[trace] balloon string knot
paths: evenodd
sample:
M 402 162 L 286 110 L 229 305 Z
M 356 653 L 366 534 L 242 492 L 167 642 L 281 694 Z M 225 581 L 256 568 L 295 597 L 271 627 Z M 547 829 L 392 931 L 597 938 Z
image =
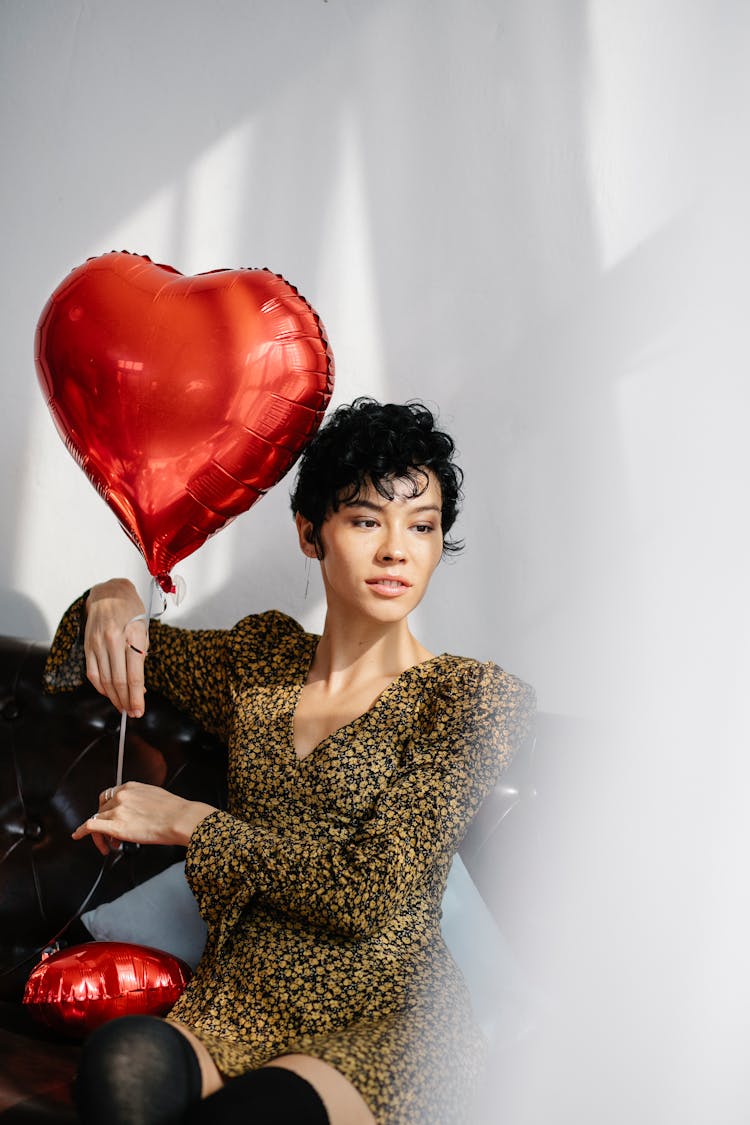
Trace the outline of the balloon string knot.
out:
M 162 598 L 163 604 L 161 613 L 163 613 L 167 606 L 166 595 L 173 597 L 175 605 L 179 606 L 184 598 L 186 593 L 186 583 L 184 579 L 181 575 L 175 575 L 173 580 L 171 575 L 167 573 L 163 573 L 155 576 L 153 580 L 154 588 L 159 588 L 162 592 Z M 152 609 L 149 616 L 160 616 L 160 614 L 155 614 Z

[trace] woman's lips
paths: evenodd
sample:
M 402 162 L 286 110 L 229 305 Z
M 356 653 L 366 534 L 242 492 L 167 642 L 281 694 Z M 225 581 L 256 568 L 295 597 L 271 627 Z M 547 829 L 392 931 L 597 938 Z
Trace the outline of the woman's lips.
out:
M 402 579 L 382 577 L 377 579 L 367 580 L 366 584 L 372 589 L 383 596 L 390 597 L 395 597 L 404 593 L 409 589 L 411 584 Z

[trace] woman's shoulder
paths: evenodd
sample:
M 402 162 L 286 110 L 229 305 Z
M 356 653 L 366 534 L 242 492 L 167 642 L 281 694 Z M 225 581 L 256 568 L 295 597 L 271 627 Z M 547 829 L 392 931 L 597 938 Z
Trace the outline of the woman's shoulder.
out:
M 228 630 L 226 636 L 226 655 L 230 663 L 232 679 L 239 682 L 293 682 L 298 675 L 300 667 L 304 665 L 310 646 L 310 636 L 294 618 L 278 610 L 269 610 L 244 617 Z
M 514 694 L 534 698 L 534 689 L 520 677 L 506 670 L 492 660 L 481 661 L 477 659 L 448 653 L 444 653 L 425 662 L 423 666 L 429 678 L 433 678 L 457 692 L 464 692 L 471 687 L 476 692 Z
M 239 620 L 230 631 L 240 635 L 247 633 L 290 634 L 304 634 L 304 629 L 293 617 L 277 609 L 270 609 L 265 611 L 248 615 Z
M 496 663 L 446 653 L 425 663 L 422 672 L 427 681 L 416 710 L 419 724 L 427 748 L 437 739 L 443 753 L 446 747 L 460 745 L 478 747 L 491 763 L 498 756 L 506 763 L 533 727 L 536 699 L 534 689 L 521 678 L 505 670 Z
M 243 647 L 247 645 L 257 646 L 277 646 L 284 642 L 289 642 L 293 645 L 303 643 L 307 635 L 302 626 L 292 617 L 276 608 L 249 615 L 238 621 L 228 632 L 234 646 Z
M 501 722 L 525 728 L 531 723 L 536 707 L 536 693 L 531 685 L 493 662 L 445 653 L 426 662 L 423 667 L 427 682 L 424 698 L 426 705 L 424 712 L 428 722 L 430 714 L 438 722 L 451 720 L 460 726 L 472 727 Z
M 311 637 L 295 619 L 282 611 L 273 609 L 244 617 L 228 631 L 229 647 L 234 662 L 244 663 L 247 658 L 252 663 L 282 665 L 285 661 L 295 663 L 310 647 Z

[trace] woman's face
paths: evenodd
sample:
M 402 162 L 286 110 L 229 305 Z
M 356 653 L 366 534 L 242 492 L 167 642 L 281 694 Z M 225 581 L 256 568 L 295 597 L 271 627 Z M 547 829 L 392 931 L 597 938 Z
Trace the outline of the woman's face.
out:
M 371 485 L 354 500 L 344 503 L 327 517 L 321 528 L 323 551 L 321 570 L 329 609 L 387 622 L 401 620 L 419 604 L 442 554 L 443 540 L 441 525 L 441 488 L 433 474 L 426 470 L 427 486 L 416 497 L 411 479 L 393 481 L 393 499 L 383 498 Z M 305 521 L 299 520 L 303 550 L 310 554 L 310 544 L 305 538 Z

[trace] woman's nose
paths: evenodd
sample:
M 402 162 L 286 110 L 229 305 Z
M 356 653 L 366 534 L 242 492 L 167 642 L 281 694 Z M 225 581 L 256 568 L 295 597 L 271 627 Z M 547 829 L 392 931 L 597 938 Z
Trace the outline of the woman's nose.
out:
M 378 557 L 383 561 L 403 561 L 406 557 L 406 553 L 401 538 L 395 534 L 389 534 L 381 543 L 378 553 Z

